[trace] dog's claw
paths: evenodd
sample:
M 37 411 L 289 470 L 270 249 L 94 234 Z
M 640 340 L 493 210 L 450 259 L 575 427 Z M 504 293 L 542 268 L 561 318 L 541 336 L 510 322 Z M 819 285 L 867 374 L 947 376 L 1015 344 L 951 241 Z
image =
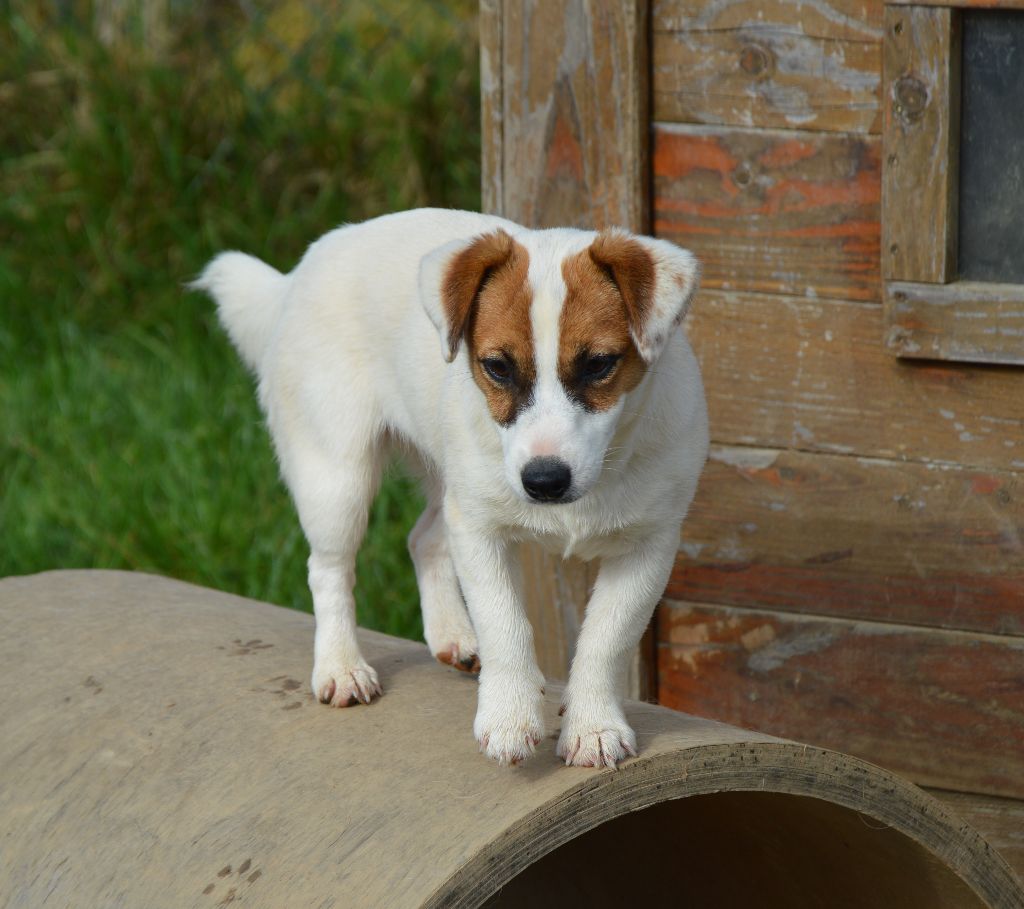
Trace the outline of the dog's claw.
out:
M 313 681 L 313 689 L 317 694 L 318 700 L 322 703 L 341 708 L 351 707 L 360 704 L 369 705 L 374 698 L 382 695 L 382 688 L 374 670 L 364 662 L 351 669 L 328 670 L 319 665 L 314 668 Z
M 637 756 L 633 732 L 626 724 L 609 723 L 607 727 L 577 733 L 572 730 L 571 722 L 563 727 L 556 753 L 565 761 L 566 766 L 588 767 L 617 769 L 619 763 L 627 758 Z

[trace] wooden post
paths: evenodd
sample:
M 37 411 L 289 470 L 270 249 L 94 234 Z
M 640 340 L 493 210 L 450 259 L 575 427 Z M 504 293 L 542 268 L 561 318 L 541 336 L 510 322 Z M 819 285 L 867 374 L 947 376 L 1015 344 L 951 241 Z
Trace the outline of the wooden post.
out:
M 592 3 L 580 0 L 480 0 L 484 209 L 534 228 L 568 226 L 597 229 L 615 225 L 637 232 L 649 231 L 647 2 L 638 0 Z M 596 565 L 549 556 L 532 546 L 523 546 L 523 561 L 528 611 L 536 633 L 538 661 L 548 677 L 566 678 L 586 600 L 595 578 Z M 649 673 L 652 662 L 641 655 L 653 647 L 653 636 L 647 636 L 632 666 L 626 692 L 636 698 L 653 696 Z

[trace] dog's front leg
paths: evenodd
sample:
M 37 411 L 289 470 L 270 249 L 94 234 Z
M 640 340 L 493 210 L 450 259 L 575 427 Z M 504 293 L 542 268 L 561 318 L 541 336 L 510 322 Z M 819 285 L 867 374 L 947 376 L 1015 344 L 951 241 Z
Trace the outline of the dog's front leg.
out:
M 536 663 L 532 630 L 523 607 L 520 564 L 513 546 L 496 536 L 463 526 L 458 520 L 452 521 L 454 508 L 448 507 L 446 513 L 453 558 L 478 641 L 481 665 L 474 733 L 482 751 L 501 764 L 516 764 L 531 756 L 544 734 L 542 708 L 544 679 Z
M 631 553 L 603 560 L 581 629 L 568 683 L 563 696 L 562 727 L 557 750 L 566 763 L 578 766 L 614 766 L 628 755 L 636 756 L 636 738 L 622 711 L 621 692 L 629 660 L 666 585 L 678 547 L 678 528 L 650 539 Z

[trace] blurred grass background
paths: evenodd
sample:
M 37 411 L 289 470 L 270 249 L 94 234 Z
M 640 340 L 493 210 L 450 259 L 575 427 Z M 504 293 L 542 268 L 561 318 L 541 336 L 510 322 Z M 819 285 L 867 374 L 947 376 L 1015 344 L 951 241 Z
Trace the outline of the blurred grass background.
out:
M 475 0 L 281 0 L 274 2 L 179 0 L 0 0 L 0 534 L 0 576 L 71 567 L 119 568 L 154 572 L 302 609 L 311 609 L 305 578 L 306 544 L 278 473 L 250 380 L 216 321 L 211 302 L 181 288 L 217 250 L 237 247 L 288 271 L 311 241 L 336 224 L 421 205 L 479 207 L 478 49 Z M 403 541 L 422 504 L 412 483 L 392 474 L 377 499 L 358 567 L 357 597 L 361 624 L 409 637 L 421 634 L 416 586 Z

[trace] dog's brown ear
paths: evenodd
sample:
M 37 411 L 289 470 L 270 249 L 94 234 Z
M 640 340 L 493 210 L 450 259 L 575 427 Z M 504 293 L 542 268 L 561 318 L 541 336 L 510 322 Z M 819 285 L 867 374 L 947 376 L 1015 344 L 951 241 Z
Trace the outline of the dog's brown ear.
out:
M 476 301 L 489 276 L 506 264 L 514 253 L 514 240 L 503 230 L 499 229 L 467 240 L 458 240 L 441 247 L 423 258 L 420 269 L 420 292 L 425 310 L 441 336 L 445 360 L 450 363 L 455 357 L 461 342 L 467 331 Z
M 599 233 L 589 249 L 591 260 L 605 273 L 618 289 L 626 310 L 631 336 L 642 358 L 649 363 L 657 359 L 671 332 L 682 321 L 699 281 L 699 264 L 692 253 L 666 241 L 631 235 L 622 230 L 612 229 Z

